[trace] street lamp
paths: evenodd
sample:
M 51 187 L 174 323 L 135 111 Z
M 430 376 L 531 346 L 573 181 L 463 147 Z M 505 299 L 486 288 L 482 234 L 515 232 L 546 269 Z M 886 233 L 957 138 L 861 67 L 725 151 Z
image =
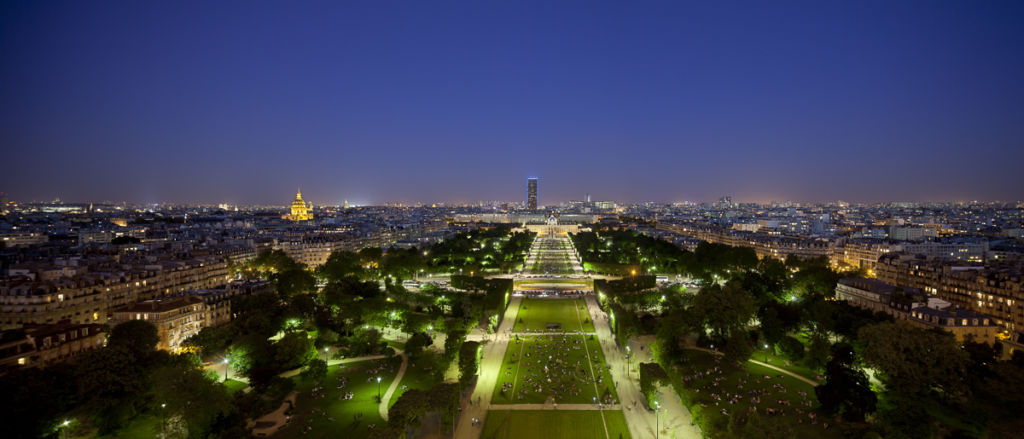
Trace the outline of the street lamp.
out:
M 67 429 L 69 425 L 69 420 L 64 420 L 61 430 L 62 430 L 62 436 L 66 439 L 67 437 Z
M 229 370 L 229 358 L 224 358 L 223 362 L 225 369 L 225 377 L 224 381 L 226 382 L 228 380 Z
M 324 354 L 324 360 L 326 363 L 327 359 L 327 355 L 328 349 L 326 346 L 323 350 Z
M 166 414 L 165 410 L 166 404 L 162 402 L 161 407 L 161 439 L 166 438 L 165 426 L 166 422 Z
M 656 420 L 656 437 L 660 439 L 660 419 L 659 415 L 660 411 L 660 403 L 657 401 L 655 401 L 655 405 L 656 409 L 655 408 Z
M 377 376 L 376 379 L 378 386 L 378 400 L 379 402 L 381 398 L 380 391 L 380 387 L 381 377 Z

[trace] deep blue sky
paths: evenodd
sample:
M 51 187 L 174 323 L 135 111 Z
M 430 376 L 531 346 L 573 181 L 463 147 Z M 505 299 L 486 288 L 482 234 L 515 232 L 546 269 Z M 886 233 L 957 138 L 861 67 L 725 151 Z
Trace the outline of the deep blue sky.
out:
M 9 1 L 0 4 L 0 190 L 19 200 L 36 199 L 287 203 L 298 185 L 312 202 L 525 200 L 526 176 L 539 175 L 541 204 L 583 198 L 646 201 L 710 200 L 729 193 L 737 200 L 1024 200 L 1024 1 L 836 1 L 776 2 L 425 1 L 295 2 Z

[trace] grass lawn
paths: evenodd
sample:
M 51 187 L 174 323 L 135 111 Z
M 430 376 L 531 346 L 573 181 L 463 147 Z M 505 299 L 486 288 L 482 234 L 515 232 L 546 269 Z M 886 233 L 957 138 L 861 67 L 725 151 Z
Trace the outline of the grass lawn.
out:
M 597 339 L 590 340 L 590 335 L 561 335 L 539 336 L 520 336 L 521 342 L 511 342 L 505 354 L 491 404 L 544 403 L 549 396 L 554 397 L 557 403 L 592 403 L 594 397 L 601 397 L 607 389 L 613 401 L 617 399 L 611 376 L 607 368 Z M 595 393 L 594 375 L 601 377 L 598 386 L 599 393 Z M 586 357 L 589 348 L 590 358 Z M 543 370 L 546 365 L 549 371 Z
M 393 406 L 396 401 L 408 390 L 412 389 L 425 390 L 430 388 L 443 381 L 444 370 L 438 370 L 436 363 L 439 359 L 437 355 L 424 354 L 420 359 L 415 360 L 411 359 L 404 375 L 399 385 L 395 390 L 389 402 L 389 407 Z
M 127 439 L 142 438 L 151 438 L 159 436 L 161 429 L 161 418 L 158 416 L 153 416 L 148 414 L 144 414 L 136 417 L 127 423 L 118 431 L 109 435 L 99 436 L 101 438 L 106 439 L 123 438 Z M 77 437 L 72 429 L 70 437 Z
M 818 423 L 812 426 L 808 413 L 815 411 L 818 405 L 813 386 L 769 368 L 747 362 L 742 369 L 728 369 L 720 357 L 706 352 L 690 350 L 685 352 L 679 371 L 682 375 L 673 384 L 684 402 L 697 417 L 702 419 L 702 429 L 709 427 L 717 431 L 725 432 L 730 418 L 723 410 L 730 414 L 746 413 L 753 404 L 762 416 L 780 417 L 785 419 L 784 424 L 792 428 L 797 438 L 838 438 L 843 436 L 837 428 L 824 429 L 821 421 L 834 422 L 817 412 Z M 769 409 L 785 412 L 783 414 L 765 415 Z M 749 392 L 756 392 L 759 403 L 751 400 L 756 397 Z M 804 404 L 810 401 L 810 407 Z
M 594 327 L 583 299 L 541 299 L 527 298 L 522 301 L 517 314 L 513 331 L 520 332 L 532 331 L 537 332 L 547 331 L 546 326 L 550 323 L 561 323 L 561 329 L 552 332 L 571 332 L 575 331 L 594 332 Z
M 801 364 L 793 363 L 784 356 L 777 354 L 771 350 L 761 349 L 756 349 L 752 355 L 751 359 L 763 362 L 767 362 L 772 365 L 812 380 L 817 381 L 816 377 L 818 373 L 811 369 Z
M 531 439 L 535 438 L 554 439 L 606 439 L 631 438 L 622 411 L 604 411 L 604 422 L 600 411 L 574 411 L 556 410 L 546 411 L 490 410 L 487 415 L 481 438 L 486 439 Z
M 381 376 L 380 393 L 384 393 L 397 372 L 401 361 L 399 357 L 388 359 L 376 360 L 345 364 L 340 370 L 338 365 L 329 367 L 327 377 L 322 384 L 322 398 L 313 397 L 312 391 L 314 384 L 311 380 L 295 377 L 298 394 L 295 409 L 292 414 L 292 422 L 273 436 L 277 438 L 334 438 L 338 437 L 355 438 L 366 437 L 369 433 L 369 425 L 374 424 L 379 428 L 384 427 L 385 422 L 379 416 L 376 398 L 379 387 L 374 377 Z M 340 377 L 346 377 L 349 381 L 342 390 L 337 388 Z M 353 392 L 353 398 L 349 401 L 338 397 L 348 392 Z M 308 426 L 313 429 L 304 435 L 303 431 Z M 355 421 L 356 414 L 362 414 L 362 419 Z
M 247 387 L 248 387 L 248 383 L 232 379 L 228 379 L 227 381 L 224 381 L 221 383 L 225 386 L 228 393 L 234 393 L 242 390 Z

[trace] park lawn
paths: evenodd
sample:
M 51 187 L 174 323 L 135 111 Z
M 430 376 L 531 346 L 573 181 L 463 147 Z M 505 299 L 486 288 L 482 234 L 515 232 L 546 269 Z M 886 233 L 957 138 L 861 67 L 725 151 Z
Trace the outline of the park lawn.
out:
M 526 332 L 527 330 L 535 332 L 547 332 L 546 325 L 550 323 L 560 323 L 563 329 L 550 331 L 553 332 L 572 332 L 577 331 L 594 332 L 594 327 L 585 303 L 584 299 L 546 299 L 524 298 L 518 310 L 513 332 Z
M 273 437 L 278 438 L 333 438 L 337 437 L 356 438 L 367 437 L 370 431 L 369 426 L 374 424 L 378 428 L 384 428 L 386 423 L 379 415 L 376 399 L 378 387 L 375 377 L 381 376 L 380 393 L 384 393 L 396 374 L 401 362 L 400 357 L 386 359 L 365 361 L 344 364 L 342 369 L 337 365 L 329 367 L 327 377 L 322 384 L 324 398 L 313 398 L 311 391 L 315 384 L 311 380 L 295 376 L 296 389 L 299 393 L 290 425 L 284 427 Z M 348 384 L 342 389 L 336 389 L 341 375 L 348 378 Z M 345 400 L 338 398 L 346 392 L 354 392 L 352 400 Z M 381 372 L 373 374 L 372 369 L 381 365 L 385 366 Z M 313 429 L 304 435 L 303 429 L 309 425 Z M 354 418 L 358 414 L 362 414 L 362 419 L 358 421 Z M 314 415 L 313 408 L 318 411 Z
M 438 355 L 431 356 L 426 355 L 416 360 L 410 359 L 409 364 L 401 381 L 393 393 L 391 398 L 388 402 L 389 408 L 407 391 L 413 389 L 422 390 L 426 390 L 431 388 L 443 381 L 444 370 L 436 370 L 440 367 L 435 363 L 440 360 Z
M 703 431 L 710 427 L 716 431 L 726 432 L 732 414 L 747 413 L 752 403 L 749 391 L 766 390 L 772 392 L 761 396 L 757 407 L 760 414 L 782 419 L 782 423 L 792 428 L 797 438 L 838 438 L 843 436 L 838 428 L 823 429 L 822 421 L 835 423 L 819 412 L 817 426 L 809 423 L 808 412 L 816 410 L 818 406 L 813 386 L 802 381 L 766 367 L 748 362 L 744 363 L 743 369 L 728 370 L 723 368 L 724 362 L 718 361 L 721 357 L 704 351 L 688 350 L 683 356 L 683 363 L 678 371 L 684 376 L 693 376 L 698 372 L 706 374 L 701 378 L 693 378 L 686 383 L 681 378 L 672 382 L 684 403 L 700 422 Z M 741 398 L 733 405 L 729 402 L 724 394 L 740 394 Z M 766 415 L 766 409 L 784 410 L 786 414 Z M 724 373 L 707 373 L 716 366 Z M 789 401 L 790 405 L 778 404 L 779 399 Z M 714 393 L 722 396 L 721 402 L 714 399 Z M 811 401 L 811 407 L 804 406 L 804 401 Z M 774 388 L 776 384 L 781 385 L 785 390 Z M 715 378 L 722 378 L 719 382 L 715 384 Z M 721 413 L 724 408 L 729 414 Z M 797 414 L 798 409 L 805 413 Z
M 143 414 L 134 418 L 125 424 L 122 428 L 115 432 L 108 435 L 99 436 L 99 438 L 106 439 L 124 438 L 126 439 L 159 437 L 161 429 L 161 417 L 149 414 Z M 69 437 L 78 437 L 73 429 Z
M 622 438 L 627 439 L 631 437 L 627 428 L 624 416 L 621 411 L 603 411 L 605 421 L 602 421 L 602 411 L 586 411 L 546 410 L 542 411 L 490 410 L 487 415 L 481 436 L 482 439 L 531 439 L 535 438 L 554 439 L 597 439 L 606 438 L 615 439 Z
M 817 377 L 819 373 L 801 364 L 794 363 L 782 355 L 776 353 L 771 350 L 761 349 L 756 349 L 752 355 L 751 359 L 763 362 L 767 361 L 771 365 L 788 371 L 814 381 L 819 381 Z
M 617 403 L 617 395 L 598 340 L 588 335 L 561 335 L 539 336 L 520 336 L 521 342 L 511 342 L 506 352 L 492 398 L 492 404 L 544 403 L 550 395 L 559 403 L 592 403 L 595 397 L 601 397 L 607 389 L 613 401 Z M 563 394 L 546 388 L 538 392 L 534 386 L 529 385 L 530 381 L 544 380 L 543 366 L 535 364 L 522 368 L 519 360 L 535 361 L 546 355 L 541 344 L 552 343 L 548 340 L 563 341 L 573 347 L 576 340 L 585 342 L 586 348 L 579 344 L 580 349 L 566 348 L 561 344 L 548 345 L 547 353 L 563 352 L 565 356 L 562 364 L 554 363 L 548 364 L 552 371 L 571 371 L 572 375 L 563 377 L 560 383 L 569 384 L 574 383 L 579 390 L 578 394 Z M 599 393 L 595 393 L 592 376 L 600 376 Z M 506 392 L 501 392 L 505 383 L 514 385 L 512 389 Z M 586 357 L 589 348 L 590 359 Z M 556 379 L 552 384 L 556 384 L 560 381 Z M 576 363 L 581 365 L 578 369 Z
M 221 382 L 225 387 L 228 393 L 231 394 L 242 390 L 248 387 L 248 383 L 241 381 L 233 379 L 229 379 L 226 381 Z

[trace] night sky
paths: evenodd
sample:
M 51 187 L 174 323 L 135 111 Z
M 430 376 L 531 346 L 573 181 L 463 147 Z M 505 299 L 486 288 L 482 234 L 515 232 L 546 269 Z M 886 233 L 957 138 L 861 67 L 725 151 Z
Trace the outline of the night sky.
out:
M 540 176 L 540 204 L 591 197 L 621 201 L 703 201 L 731 194 L 737 201 L 1024 200 L 1024 1 L 693 2 L 505 1 L 214 2 L 8 1 L 0 4 L 0 190 L 17 200 L 288 203 L 297 187 L 315 204 L 427 201 L 526 200 L 526 177 Z

